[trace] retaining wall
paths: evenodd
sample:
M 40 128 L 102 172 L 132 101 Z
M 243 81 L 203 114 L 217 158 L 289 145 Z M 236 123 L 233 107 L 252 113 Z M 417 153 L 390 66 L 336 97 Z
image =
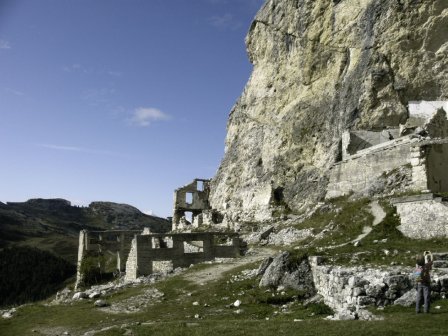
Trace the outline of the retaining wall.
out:
M 392 202 L 395 206 L 400 217 L 401 224 L 398 228 L 406 237 L 417 239 L 445 238 L 448 237 L 448 202 L 443 200 L 441 197 L 435 197 L 431 194 L 426 194 L 424 195 L 419 195 L 394 199 Z

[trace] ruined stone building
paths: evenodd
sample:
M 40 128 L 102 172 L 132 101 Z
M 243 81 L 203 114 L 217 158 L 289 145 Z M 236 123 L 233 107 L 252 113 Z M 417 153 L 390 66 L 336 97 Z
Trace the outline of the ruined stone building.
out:
M 215 258 L 231 258 L 239 256 L 244 247 L 237 233 L 227 232 L 213 232 L 212 224 L 219 224 L 222 219 L 217 212 L 211 209 L 208 200 L 210 187 L 208 179 L 195 179 L 192 183 L 177 189 L 174 194 L 173 233 L 151 233 L 148 228 L 143 231 L 94 231 L 82 230 L 79 237 L 77 273 L 77 287 L 83 283 L 82 265 L 85 260 L 92 258 L 104 274 L 111 271 L 124 272 L 126 280 L 133 280 L 141 276 L 145 276 L 154 272 L 189 266 L 196 263 L 211 260 Z M 182 232 L 202 225 L 209 226 L 209 232 Z M 114 259 L 113 265 L 106 265 L 106 259 Z
M 218 258 L 233 258 L 239 256 L 244 247 L 241 242 L 238 234 L 234 233 L 209 232 L 191 233 L 151 233 L 147 230 L 142 231 L 95 231 L 81 230 L 79 239 L 76 288 L 83 284 L 82 264 L 90 258 L 97 263 L 102 273 L 113 271 L 125 272 L 125 280 L 134 280 L 139 277 L 149 275 L 156 271 L 165 271 L 179 267 L 187 267 L 193 264 Z M 106 269 L 106 261 L 107 257 L 117 262 L 109 266 L 109 270 Z
M 409 102 L 409 117 L 405 124 L 395 129 L 385 129 L 381 131 L 363 131 L 345 132 L 342 141 L 342 160 L 334 164 L 329 171 L 329 181 L 326 197 L 328 199 L 353 193 L 366 196 L 412 194 L 412 196 L 395 197 L 392 202 L 400 216 L 401 224 L 399 228 L 405 236 L 420 239 L 428 239 L 438 237 L 448 237 L 448 199 L 439 195 L 443 195 L 448 192 L 448 121 L 447 116 L 448 102 L 444 101 L 428 102 Z
M 409 107 L 409 117 L 405 123 L 396 128 L 386 128 L 379 130 L 357 130 L 344 132 L 340 144 L 341 157 L 328 171 L 328 181 L 325 198 L 329 199 L 346 195 L 373 196 L 377 195 L 390 196 L 409 195 L 394 198 L 392 202 L 396 208 L 401 220 L 400 230 L 408 237 L 423 239 L 438 237 L 448 237 L 448 200 L 441 196 L 448 191 L 448 135 L 447 102 L 410 102 Z M 133 231 L 107 231 L 97 232 L 81 231 L 80 235 L 78 261 L 78 284 L 83 280 L 79 271 L 82 261 L 87 257 L 105 253 L 116 254 L 116 270 L 126 273 L 126 279 L 131 280 L 143 275 L 147 275 L 158 269 L 160 263 L 169 263 L 170 268 L 182 267 L 219 257 L 234 257 L 240 253 L 241 243 L 237 234 L 212 232 L 190 232 L 202 226 L 211 231 L 224 225 L 232 228 L 231 222 L 210 205 L 209 199 L 210 195 L 211 181 L 206 179 L 195 179 L 190 183 L 175 190 L 172 224 L 172 232 L 167 234 Z M 277 188 L 271 190 L 269 196 L 270 201 L 282 198 L 283 189 Z
M 197 228 L 200 226 L 205 225 L 209 226 L 213 224 L 218 224 L 222 222 L 222 217 L 218 212 L 211 209 L 209 201 L 210 187 L 210 180 L 206 179 L 194 179 L 193 182 L 175 190 L 174 195 L 174 205 L 172 223 L 172 230 L 181 230 L 191 228 Z

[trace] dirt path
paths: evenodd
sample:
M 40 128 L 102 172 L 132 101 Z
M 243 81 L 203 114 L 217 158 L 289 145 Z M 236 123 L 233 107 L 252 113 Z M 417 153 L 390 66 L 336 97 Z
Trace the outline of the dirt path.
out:
M 200 285 L 216 280 L 222 277 L 224 273 L 240 266 L 260 261 L 276 253 L 276 250 L 270 248 L 264 247 L 266 248 L 259 248 L 251 250 L 250 254 L 243 257 L 232 259 L 227 259 L 229 260 L 222 263 L 214 264 L 210 267 L 196 272 L 183 275 L 184 279 L 188 280 Z
M 385 218 L 386 214 L 384 210 L 378 202 L 379 201 L 374 201 L 370 203 L 370 211 L 374 217 L 373 224 L 371 225 L 375 226 L 381 222 Z

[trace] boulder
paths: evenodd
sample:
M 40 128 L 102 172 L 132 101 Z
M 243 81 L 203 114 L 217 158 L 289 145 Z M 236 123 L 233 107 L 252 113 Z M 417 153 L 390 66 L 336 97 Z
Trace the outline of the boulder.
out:
M 417 291 L 414 289 L 412 289 L 408 291 L 403 295 L 394 301 L 394 305 L 400 305 L 406 307 L 410 307 L 416 304 L 416 299 Z
M 312 271 L 307 259 L 305 257 L 301 260 L 291 260 L 290 252 L 281 252 L 273 258 L 272 262 L 267 267 L 260 281 L 259 286 L 262 287 L 277 287 L 282 286 L 285 288 L 289 288 L 297 290 L 305 297 L 310 297 L 315 295 L 316 291 L 314 287 Z
M 105 300 L 101 300 L 100 298 L 100 300 L 96 300 L 94 303 L 95 306 L 98 307 L 104 307 L 108 306 L 108 304 Z
M 288 271 L 289 261 L 289 252 L 282 252 L 274 257 L 272 261 L 266 269 L 261 280 L 260 279 L 259 287 L 276 287 L 280 285 L 281 281 L 284 276 Z
M 85 299 L 89 297 L 88 296 L 85 292 L 77 292 L 73 295 L 72 299 L 75 300 Z
M 101 293 L 96 291 L 93 292 L 88 295 L 88 297 L 91 299 L 100 297 Z
M 269 257 L 264 260 L 263 261 L 260 265 L 257 271 L 256 275 L 258 276 L 263 275 L 270 264 L 272 263 L 273 259 L 272 257 Z

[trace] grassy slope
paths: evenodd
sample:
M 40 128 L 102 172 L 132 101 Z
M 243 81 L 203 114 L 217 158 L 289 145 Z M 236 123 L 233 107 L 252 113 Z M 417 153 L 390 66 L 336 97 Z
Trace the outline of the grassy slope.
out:
M 143 312 L 132 314 L 107 314 L 94 307 L 91 301 L 76 302 L 72 305 L 56 306 L 47 306 L 43 304 L 34 304 L 23 307 L 13 319 L 0 321 L 0 332 L 2 336 L 15 335 L 42 334 L 59 331 L 69 331 L 71 335 L 79 335 L 89 330 L 98 330 L 105 327 L 116 325 L 117 327 L 98 335 L 122 335 L 126 330 L 119 327 L 124 324 L 132 324 L 127 329 L 132 329 L 135 335 L 205 335 L 215 331 L 225 335 L 271 335 L 275 334 L 286 335 L 316 335 L 321 333 L 328 335 L 418 335 L 422 334 L 433 335 L 445 335 L 448 328 L 448 300 L 436 301 L 433 306 L 440 305 L 440 309 L 433 309 L 433 314 L 415 316 L 413 308 L 391 307 L 375 312 L 385 317 L 384 321 L 327 321 L 322 318 L 329 314 L 318 305 L 304 307 L 294 292 L 286 292 L 284 295 L 258 288 L 256 279 L 237 281 L 235 276 L 241 274 L 239 269 L 228 273 L 223 279 L 201 286 L 192 284 L 177 276 L 154 285 L 166 294 L 163 301 L 147 307 Z M 146 286 L 127 289 L 108 298 L 108 302 L 113 303 L 143 292 Z M 237 308 L 228 306 L 238 298 L 243 304 Z M 281 313 L 282 307 L 286 304 L 288 313 Z M 201 318 L 195 319 L 194 314 L 199 314 Z M 237 309 L 241 309 L 242 313 L 236 314 Z M 199 305 L 192 304 L 199 301 Z M 135 325 L 136 321 L 142 324 Z
M 448 300 L 440 300 L 432 304 L 442 308 L 433 310 L 431 315 L 415 315 L 414 308 L 388 307 L 383 311 L 374 310 L 375 314 L 384 316 L 384 321 L 327 321 L 322 318 L 329 314 L 324 307 L 317 305 L 303 306 L 299 294 L 288 290 L 284 295 L 258 288 L 258 279 L 238 280 L 244 267 L 254 268 L 258 266 L 254 264 L 230 271 L 224 278 L 201 286 L 187 281 L 180 276 L 176 276 L 154 285 L 165 294 L 163 301 L 147 307 L 141 313 L 109 315 L 93 307 L 93 302 L 77 302 L 72 305 L 62 306 L 29 305 L 19 310 L 17 316 L 10 320 L 0 320 L 0 335 L 28 335 L 32 330 L 69 331 L 71 335 L 78 335 L 88 330 L 95 330 L 114 325 L 119 326 L 99 335 L 123 335 L 126 329 L 132 329 L 135 335 L 205 335 L 211 332 L 227 335 L 317 335 L 321 333 L 327 335 L 447 335 L 448 325 Z M 371 223 L 372 219 L 367 210 L 368 202 L 364 200 L 350 201 L 340 199 L 333 202 L 333 210 L 316 214 L 309 221 L 296 225 L 301 228 L 314 226 L 317 233 L 332 221 L 334 225 L 330 235 L 306 245 L 298 244 L 291 249 L 299 254 L 307 251 L 311 254 L 325 255 L 336 263 L 357 264 L 388 265 L 392 262 L 412 266 L 412 256 L 417 252 L 428 249 L 435 251 L 447 251 L 447 240 L 420 241 L 404 238 L 396 228 L 398 219 L 392 208 L 388 208 L 387 216 L 357 248 L 350 244 L 344 246 L 322 251 L 322 247 L 350 241 L 362 231 L 362 227 Z M 144 286 L 125 290 L 110 297 L 106 301 L 113 303 L 144 292 Z M 239 298 L 243 304 L 238 308 L 228 306 Z M 197 265 L 187 272 L 213 266 Z M 386 255 L 384 249 L 398 252 Z M 119 328 L 123 324 L 135 324 L 125 328 Z M 387 239 L 384 244 L 373 241 Z M 285 304 L 287 312 L 281 312 Z M 242 310 L 238 315 L 237 308 Z M 195 314 L 201 316 L 197 320 Z M 192 304 L 199 301 L 199 305 Z
M 0 249 L 9 246 L 22 246 L 35 247 L 52 253 L 65 259 L 75 265 L 77 259 L 77 255 L 79 231 L 83 229 L 94 230 L 106 230 L 115 229 L 118 222 L 121 229 L 141 229 L 146 226 L 152 227 L 152 225 L 170 228 L 170 223 L 164 219 L 146 215 L 135 209 L 135 213 L 120 213 L 120 207 L 114 212 L 114 203 L 95 206 L 100 209 L 100 213 L 93 211 L 91 207 L 78 207 L 49 200 L 31 200 L 26 202 L 4 204 L 0 204 Z

